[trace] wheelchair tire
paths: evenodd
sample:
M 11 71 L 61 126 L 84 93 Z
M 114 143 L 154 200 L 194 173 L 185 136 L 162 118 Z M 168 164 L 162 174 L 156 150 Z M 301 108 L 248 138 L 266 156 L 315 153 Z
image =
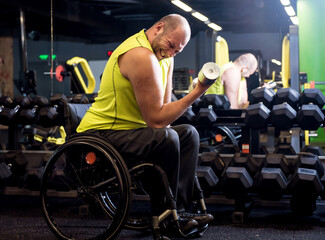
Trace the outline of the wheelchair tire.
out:
M 101 138 L 97 136 L 89 134 L 78 134 L 58 148 L 51 156 L 45 168 L 41 182 L 41 189 L 40 191 L 42 208 L 47 224 L 55 235 L 60 239 L 112 239 L 116 237 L 122 229 L 128 216 L 131 203 L 131 179 L 127 168 L 122 158 L 116 150 L 108 143 Z M 103 201 L 102 196 L 104 195 L 109 198 L 111 203 L 116 207 L 113 216 Z

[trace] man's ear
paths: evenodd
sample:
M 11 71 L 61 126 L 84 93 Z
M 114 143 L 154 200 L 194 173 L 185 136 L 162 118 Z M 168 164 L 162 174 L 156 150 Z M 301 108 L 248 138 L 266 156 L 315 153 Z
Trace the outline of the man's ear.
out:
M 160 23 L 157 23 L 154 29 L 155 29 L 155 35 L 157 35 L 163 32 L 164 27 L 164 23 L 162 22 L 158 22 Z
M 241 73 L 245 73 L 248 72 L 248 67 L 247 66 L 243 66 L 241 69 Z

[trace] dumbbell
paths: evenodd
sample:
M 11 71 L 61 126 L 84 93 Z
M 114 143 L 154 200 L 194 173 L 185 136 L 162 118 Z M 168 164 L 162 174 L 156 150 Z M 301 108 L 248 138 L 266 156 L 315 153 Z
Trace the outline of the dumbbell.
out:
M 18 121 L 23 124 L 31 124 L 36 123 L 37 114 L 40 109 L 45 107 L 48 106 L 49 102 L 47 98 L 43 96 L 37 96 L 32 99 L 33 108 L 24 109 L 20 111 Z
M 20 96 L 15 98 L 14 97 L 13 103 L 9 105 L 11 106 L 5 107 L 4 107 L 0 113 L 0 123 L 5 125 L 9 125 L 14 122 L 16 121 L 17 116 L 22 109 L 30 108 L 32 100 L 31 97 L 27 96 Z
M 7 96 L 2 96 L 4 97 L 0 97 L 0 124 L 2 124 L 1 119 L 2 121 L 1 115 L 2 111 L 6 108 L 10 108 L 14 103 L 14 101 L 11 97 Z
M 192 108 L 192 106 L 188 107 L 190 108 L 187 108 L 185 112 L 177 119 L 171 124 L 173 125 L 186 124 L 190 124 L 195 121 L 196 117 L 196 116 L 193 111 Z
M 320 156 L 324 156 L 324 153 L 321 147 L 320 146 L 316 146 L 306 145 L 305 148 L 304 146 L 302 150 L 301 148 L 301 152 L 309 152 L 314 154 L 315 155 Z
M 47 127 L 58 126 L 62 125 L 63 109 L 62 102 L 68 102 L 68 100 L 66 96 L 62 94 L 54 94 L 50 99 L 50 106 L 40 109 L 38 119 L 38 124 L 44 126 L 42 127 Z
M 200 98 L 197 98 L 192 105 L 192 111 L 196 114 L 198 113 L 202 106 L 203 102 L 204 101 Z
M 274 90 L 269 88 L 263 87 L 261 87 L 259 88 L 254 89 L 251 91 L 251 95 L 250 104 L 254 104 L 262 102 L 268 109 L 271 109 L 272 107 L 275 95 L 276 95 Z
M 214 151 L 215 152 L 203 152 L 199 155 L 199 159 L 198 164 L 201 166 L 207 166 L 211 167 L 213 171 L 218 178 L 221 178 L 222 175 L 226 166 L 225 162 L 224 162 L 219 153 Z
M 266 128 L 268 124 L 270 119 L 270 114 L 275 94 L 274 90 L 265 87 L 262 87 L 254 89 L 251 92 L 251 96 L 250 105 L 247 107 L 245 115 L 244 122 L 247 126 L 255 130 L 260 129 Z
M 198 178 L 200 185 L 204 195 L 204 197 L 209 197 L 213 191 L 214 187 L 218 184 L 219 179 L 218 178 L 214 172 L 211 166 L 197 166 L 197 169 L 196 174 Z
M 224 194 L 227 198 L 234 199 L 238 199 L 245 198 L 246 194 L 252 189 L 253 185 L 253 180 L 259 168 L 259 164 L 253 157 L 251 154 L 241 153 L 235 153 L 233 157 L 225 171 L 222 177 L 221 184 L 222 190 Z
M 316 130 L 321 126 L 324 121 L 324 115 L 321 110 L 325 103 L 325 98 L 321 91 L 318 89 L 304 89 L 304 90 L 300 96 L 299 101 L 299 103 L 301 107 L 297 115 L 297 121 L 301 129 L 306 130 Z
M 296 120 L 297 112 L 298 109 L 299 93 L 295 90 L 291 88 L 281 88 L 283 89 L 279 89 L 274 97 L 274 103 L 273 108 L 271 112 L 270 119 L 271 124 L 276 127 L 276 128 L 281 130 L 288 129 L 292 128 Z
M 217 116 L 213 109 L 213 107 L 214 106 L 210 105 L 207 107 L 201 107 L 197 114 L 196 119 L 199 127 L 206 128 L 212 127 L 212 124 L 216 122 L 217 118 Z
M 265 156 L 264 164 L 261 170 L 256 178 L 256 182 L 254 184 L 256 188 L 257 192 L 261 199 L 268 200 L 280 200 L 284 193 L 288 185 L 288 178 L 291 173 L 289 164 L 284 154 L 278 154 L 270 153 Z
M 268 125 L 271 111 L 261 102 L 254 104 L 248 106 L 245 113 L 244 122 L 248 127 L 254 129 L 254 130 L 261 129 L 265 128 Z
M 40 186 L 41 178 L 43 174 L 44 170 L 44 166 L 43 159 L 35 158 L 29 160 L 27 165 L 26 168 L 26 172 L 24 176 L 24 181 L 26 185 L 27 188 L 31 190 L 39 190 Z
M 202 102 L 203 100 L 202 107 L 207 107 L 211 105 L 214 111 L 221 110 L 226 110 L 230 108 L 230 102 L 227 96 L 225 95 L 209 94 L 205 94 L 207 95 L 202 96 Z
M 198 171 L 199 169 L 202 173 L 202 170 L 208 171 L 209 169 L 210 174 L 205 173 L 200 175 L 204 175 L 199 178 L 200 183 L 202 182 L 204 187 L 202 187 L 204 194 L 205 198 L 210 196 L 212 192 L 216 191 L 219 187 L 219 179 L 221 179 L 221 177 L 226 165 L 225 163 L 218 153 L 214 151 L 215 152 L 202 152 L 199 156 L 198 165 Z M 213 182 L 212 179 L 216 179 Z M 209 184 L 206 183 L 211 183 Z
M 293 145 L 287 144 L 278 144 L 275 149 L 274 152 L 274 153 L 288 155 L 295 155 L 297 154 L 293 147 L 291 146 Z
M 0 98 L 0 112 L 1 112 L 3 108 L 8 107 L 9 107 L 14 104 L 14 100 L 11 97 L 7 96 L 3 96 L 1 97 Z
M 324 187 L 320 179 L 324 176 L 324 168 L 318 156 L 311 153 L 299 153 L 296 165 L 296 169 L 291 179 L 290 183 L 288 187 L 292 196 L 291 202 L 290 203 L 291 209 L 295 214 L 304 215 L 312 215 L 316 209 L 316 201 L 317 197 L 321 195 L 324 191 Z

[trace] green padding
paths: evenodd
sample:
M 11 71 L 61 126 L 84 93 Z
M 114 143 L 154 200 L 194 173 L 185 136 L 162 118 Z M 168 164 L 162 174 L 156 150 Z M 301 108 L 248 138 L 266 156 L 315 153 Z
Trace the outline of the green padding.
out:
M 308 81 L 323 82 L 325 81 L 325 49 L 324 45 L 325 39 L 325 16 L 324 12 L 325 6 L 325 0 L 297 0 L 297 14 L 299 21 L 299 54 L 300 72 L 307 72 Z M 325 143 L 325 134 L 323 128 L 317 130 L 318 136 L 317 138 L 311 138 L 310 142 Z M 316 85 L 316 88 L 319 88 L 325 95 L 325 85 Z

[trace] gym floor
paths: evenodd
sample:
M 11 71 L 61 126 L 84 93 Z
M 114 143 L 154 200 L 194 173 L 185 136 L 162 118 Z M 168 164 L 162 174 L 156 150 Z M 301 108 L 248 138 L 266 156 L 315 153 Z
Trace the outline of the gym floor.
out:
M 254 207 L 245 222 L 241 224 L 234 224 L 232 220 L 233 205 L 208 204 L 208 208 L 215 218 L 204 235 L 201 239 L 234 239 L 238 240 L 243 239 L 248 240 L 252 239 L 297 240 L 308 240 L 325 239 L 325 202 L 320 200 L 317 204 L 317 210 L 313 216 L 303 217 L 298 218 L 292 215 L 288 206 L 268 207 Z M 0 240 L 54 240 L 56 239 L 47 226 L 40 210 L 39 198 L 36 196 L 18 196 L 0 195 Z M 139 239 L 143 240 L 152 239 L 150 232 L 143 232 L 124 229 L 119 235 L 117 239 L 122 240 Z

